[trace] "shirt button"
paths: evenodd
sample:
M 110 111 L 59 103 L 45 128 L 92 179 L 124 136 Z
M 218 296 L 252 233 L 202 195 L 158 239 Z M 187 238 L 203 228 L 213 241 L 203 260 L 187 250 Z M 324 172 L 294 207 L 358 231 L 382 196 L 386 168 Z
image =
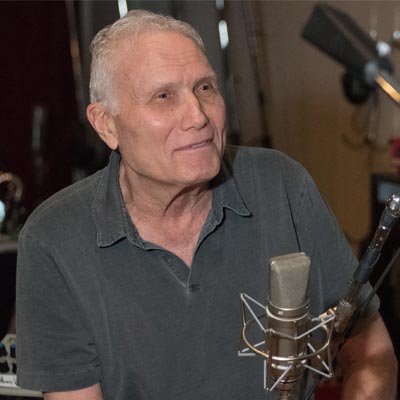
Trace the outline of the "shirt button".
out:
M 192 292 L 194 292 L 200 290 L 200 286 L 201 287 L 199 283 L 194 283 L 196 284 L 191 284 L 189 287 L 189 291 Z

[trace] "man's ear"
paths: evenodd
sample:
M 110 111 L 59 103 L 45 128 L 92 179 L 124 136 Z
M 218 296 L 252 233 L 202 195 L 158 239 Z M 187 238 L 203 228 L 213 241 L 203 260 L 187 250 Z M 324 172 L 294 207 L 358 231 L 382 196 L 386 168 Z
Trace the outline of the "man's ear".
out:
M 100 137 L 110 149 L 115 150 L 118 148 L 118 137 L 116 132 L 115 125 L 113 117 L 109 111 L 100 103 L 90 103 L 87 108 L 86 113 L 88 119 L 93 128 L 94 128 Z

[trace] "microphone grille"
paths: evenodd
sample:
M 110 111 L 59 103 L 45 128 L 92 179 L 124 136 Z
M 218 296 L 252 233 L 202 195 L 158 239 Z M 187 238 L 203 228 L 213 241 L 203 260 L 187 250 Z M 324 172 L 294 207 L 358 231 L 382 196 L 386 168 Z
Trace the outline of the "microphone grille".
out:
M 297 308 L 306 304 L 308 300 L 308 287 L 310 264 L 310 260 L 308 256 L 301 252 L 270 258 L 269 263 L 270 268 L 269 279 L 269 301 L 275 306 L 279 308 Z

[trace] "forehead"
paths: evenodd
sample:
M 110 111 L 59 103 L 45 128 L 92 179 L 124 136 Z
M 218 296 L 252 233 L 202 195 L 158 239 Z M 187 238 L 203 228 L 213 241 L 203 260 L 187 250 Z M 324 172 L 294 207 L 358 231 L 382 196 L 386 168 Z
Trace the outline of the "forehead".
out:
M 187 37 L 178 33 L 166 31 L 168 32 L 161 32 L 143 33 L 134 39 L 128 37 L 124 38 L 121 44 L 120 53 L 119 73 L 130 80 L 139 81 L 148 77 L 155 77 L 155 75 L 179 73 L 212 75 L 213 71 L 204 53 L 194 41 Z

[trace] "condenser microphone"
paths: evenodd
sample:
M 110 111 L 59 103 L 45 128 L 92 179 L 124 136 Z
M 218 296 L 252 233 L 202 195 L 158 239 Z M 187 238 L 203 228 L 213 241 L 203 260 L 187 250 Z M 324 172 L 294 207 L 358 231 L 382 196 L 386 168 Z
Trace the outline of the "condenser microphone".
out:
M 330 379 L 333 375 L 331 352 L 331 342 L 335 313 L 331 309 L 317 317 L 311 316 L 309 310 L 309 296 L 308 292 L 310 268 L 310 259 L 306 254 L 299 252 L 271 258 L 269 262 L 269 281 L 268 300 L 265 306 L 245 293 L 241 293 L 242 317 L 243 323 L 239 356 L 246 356 L 257 355 L 264 358 L 264 389 L 270 392 L 277 389 L 279 400 L 289 400 L 293 398 L 293 394 L 299 394 L 306 388 L 299 384 L 307 370 Z M 257 309 L 262 309 L 266 312 L 262 315 L 258 314 Z M 262 331 L 262 338 L 256 334 Z
M 303 253 L 294 253 L 271 258 L 269 262 L 269 293 L 267 307 L 266 351 L 269 356 L 269 378 L 274 382 L 278 382 L 277 387 L 280 393 L 280 399 L 291 399 L 292 389 L 303 376 L 305 362 L 297 362 L 306 356 L 308 349 L 310 322 L 308 286 L 309 282 L 310 258 Z

